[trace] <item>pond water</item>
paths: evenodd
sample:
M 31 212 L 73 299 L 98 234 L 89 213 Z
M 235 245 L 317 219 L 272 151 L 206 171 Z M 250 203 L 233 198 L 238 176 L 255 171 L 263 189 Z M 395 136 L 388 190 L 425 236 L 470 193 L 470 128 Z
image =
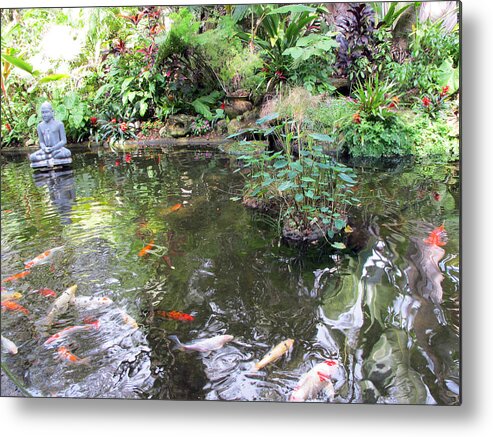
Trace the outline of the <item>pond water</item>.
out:
M 287 401 L 302 375 L 324 360 L 333 359 L 340 365 L 334 377 L 335 395 L 322 390 L 309 401 L 344 403 L 399 403 L 455 405 L 460 403 L 459 171 L 456 165 L 397 165 L 385 170 L 357 168 L 360 205 L 354 212 L 357 224 L 350 236 L 353 250 L 335 251 L 327 245 L 301 253 L 280 243 L 273 229 L 261 218 L 230 198 L 239 194 L 243 180 L 234 160 L 213 150 L 182 149 L 166 153 L 148 150 L 116 155 L 100 151 L 75 154 L 71 170 L 34 176 L 25 158 L 1 163 L 1 256 L 2 298 L 15 291 L 19 307 L 2 307 L 1 334 L 18 345 L 18 354 L 2 353 L 2 361 L 33 396 L 199 400 Z M 235 336 L 233 340 L 208 354 L 176 348 L 175 336 L 183 343 L 224 334 Z M 76 300 L 47 324 L 41 324 L 54 301 L 53 290 L 57 296 L 76 283 Z M 289 338 L 295 340 L 291 351 L 258 372 L 251 369 L 272 347 Z M 58 248 L 48 260 L 30 268 L 28 275 L 15 280 L 4 280 L 25 270 L 24 263 L 51 248 Z M 432 245 L 423 242 L 442 223 L 447 233 L 446 246 Z M 69 326 L 85 326 L 67 333 L 60 341 L 46 342 L 49 337 Z M 193 320 L 176 320 L 165 313 L 175 311 L 191 315 Z M 72 363 L 70 352 L 82 361 Z

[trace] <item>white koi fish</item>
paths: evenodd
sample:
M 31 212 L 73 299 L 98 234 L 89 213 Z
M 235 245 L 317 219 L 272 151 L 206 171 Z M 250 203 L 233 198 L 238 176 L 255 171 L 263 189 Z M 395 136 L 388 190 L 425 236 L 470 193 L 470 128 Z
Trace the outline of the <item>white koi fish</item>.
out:
M 113 300 L 107 297 L 89 296 L 78 296 L 73 299 L 72 303 L 76 306 L 77 309 L 89 310 L 87 311 L 95 310 L 101 307 L 110 305 L 114 303 Z
M 2 335 L 1 338 L 1 348 L 2 352 L 7 353 L 13 354 L 17 354 L 18 350 L 17 346 L 10 340 L 6 338 Z
M 47 250 L 41 254 L 32 259 L 32 260 L 25 262 L 25 269 L 29 269 L 37 265 L 43 264 L 48 262 L 53 256 L 55 253 L 64 248 L 62 247 L 64 246 L 60 246 Z
M 331 379 L 338 370 L 338 365 L 336 361 L 332 360 L 327 360 L 316 365 L 308 372 L 303 375 L 292 393 L 289 399 L 290 402 L 301 402 L 316 397 L 319 392 L 324 389 L 332 400 L 335 392 Z
M 69 304 L 73 302 L 75 297 L 75 293 L 77 289 L 77 285 L 73 285 L 67 289 L 55 300 L 48 313 L 45 317 L 38 322 L 41 325 L 49 326 L 53 323 L 54 319 L 68 310 Z
M 206 339 L 198 340 L 188 344 L 181 343 L 175 335 L 168 337 L 172 340 L 176 342 L 177 346 L 180 350 L 189 351 L 195 351 L 205 353 L 222 348 L 225 344 L 233 340 L 235 338 L 231 335 L 221 335 Z
M 288 339 L 283 341 L 277 345 L 266 354 L 259 362 L 255 364 L 254 369 L 259 370 L 271 363 L 277 360 L 291 349 L 294 343 L 294 339 Z

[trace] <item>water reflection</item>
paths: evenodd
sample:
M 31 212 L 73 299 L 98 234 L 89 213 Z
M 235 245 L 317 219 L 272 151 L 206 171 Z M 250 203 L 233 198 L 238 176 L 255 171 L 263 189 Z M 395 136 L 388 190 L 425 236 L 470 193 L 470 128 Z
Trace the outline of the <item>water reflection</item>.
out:
M 34 182 L 37 187 L 47 187 L 49 191 L 49 196 L 52 203 L 57 209 L 60 215 L 60 220 L 62 224 L 66 225 L 71 223 L 71 219 L 70 215 L 72 207 L 76 199 L 76 194 L 74 184 L 74 173 L 72 169 L 60 169 L 33 173 Z
M 169 154 L 136 152 L 116 159 L 112 154 L 74 155 L 74 173 L 35 183 L 28 165 L 11 162 L 2 167 L 2 279 L 24 269 L 24 262 L 50 248 L 64 246 L 51 262 L 34 267 L 27 277 L 3 284 L 6 293 L 22 293 L 19 303 L 29 310 L 29 315 L 9 310 L 2 314 L 2 334 L 17 343 L 18 355 L 1 357 L 35 395 L 53 396 L 287 401 L 302 376 L 324 360 L 332 359 L 340 363 L 340 371 L 334 379 L 335 397 L 321 390 L 310 402 L 426 403 L 458 404 L 460 391 L 458 187 L 456 169 L 448 166 L 401 168 L 396 173 L 359 171 L 361 208 L 356 210 L 352 251 L 309 251 L 301 256 L 292 249 L 278 244 L 277 236 L 240 204 L 230 200 L 244 184 L 240 173 L 233 173 L 234 163 L 221 154 L 184 149 Z M 53 298 L 32 292 L 47 286 L 58 294 L 75 283 L 78 287 L 78 298 L 45 334 L 40 335 L 34 323 L 48 311 Z M 45 338 L 67 327 L 86 323 L 88 318 L 100 320 L 100 330 L 80 330 L 69 337 L 66 347 L 80 359 L 90 358 L 90 364 L 74 366 L 60 359 L 57 349 L 44 347 Z M 172 335 L 185 343 L 222 334 L 234 335 L 234 340 L 208 354 L 175 350 Z M 253 365 L 273 347 L 289 337 L 295 340 L 292 351 L 259 371 L 252 371 Z M 449 236 L 446 246 L 426 245 L 427 234 L 443 223 Z M 181 321 L 158 316 L 160 312 L 179 311 L 193 316 L 193 320 Z M 104 298 L 112 299 L 106 307 L 95 304 Z M 138 255 L 152 241 L 152 249 Z

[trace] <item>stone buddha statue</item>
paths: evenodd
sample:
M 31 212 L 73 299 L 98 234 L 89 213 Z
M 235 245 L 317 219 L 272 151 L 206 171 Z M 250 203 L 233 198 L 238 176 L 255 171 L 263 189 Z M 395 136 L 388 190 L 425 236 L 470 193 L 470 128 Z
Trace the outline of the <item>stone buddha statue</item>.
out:
M 30 155 L 31 168 L 49 167 L 51 168 L 58 165 L 64 165 L 72 163 L 71 152 L 65 146 L 67 142 L 64 126 L 62 122 L 55 119 L 52 105 L 48 102 L 44 102 L 41 107 L 41 113 L 43 121 L 38 125 L 37 129 L 40 145 L 40 149 Z

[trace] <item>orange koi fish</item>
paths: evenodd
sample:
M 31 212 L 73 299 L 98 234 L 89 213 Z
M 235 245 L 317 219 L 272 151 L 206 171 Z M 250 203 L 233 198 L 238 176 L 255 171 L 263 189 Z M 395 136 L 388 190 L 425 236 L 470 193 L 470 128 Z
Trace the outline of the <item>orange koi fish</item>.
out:
M 154 240 L 151 240 L 151 242 L 149 244 L 139 251 L 138 256 L 141 257 L 145 255 L 149 250 L 151 250 L 154 245 Z
M 157 311 L 156 314 L 163 317 L 174 320 L 180 321 L 184 321 L 189 322 L 187 321 L 192 321 L 196 318 L 195 317 L 189 314 L 184 313 L 176 311 L 168 311 L 170 312 L 164 311 Z
M 14 311 L 18 311 L 23 313 L 27 315 L 29 314 L 29 312 L 26 308 L 19 304 L 11 300 L 1 301 L 1 307 L 7 309 L 5 310 Z
M 174 205 L 169 208 L 170 213 L 171 212 L 174 212 L 180 209 L 183 205 L 179 203 L 178 203 Z
M 2 281 L 3 283 L 5 282 L 14 281 L 23 278 L 29 274 L 30 274 L 30 270 L 26 270 L 22 272 L 14 275 L 7 278 Z
M 91 357 L 87 357 L 83 359 L 80 358 L 71 353 L 65 346 L 60 346 L 57 350 L 58 355 L 60 359 L 64 360 L 72 364 L 89 364 L 90 358 Z
M 442 246 L 446 245 L 446 242 L 442 241 L 442 237 L 446 237 L 446 230 L 444 229 L 444 225 L 441 225 L 430 232 L 428 238 L 424 240 L 425 243 L 429 245 Z
M 53 256 L 55 252 L 59 251 L 64 246 L 59 246 L 61 247 L 56 247 L 52 249 L 50 249 L 37 256 L 33 259 L 25 263 L 26 270 L 27 269 L 29 269 L 34 266 L 40 264 L 45 263 Z
M 33 293 L 38 293 L 43 296 L 48 297 L 57 297 L 57 293 L 52 290 L 48 288 L 42 288 L 38 290 L 34 290 Z
M 100 325 L 99 321 L 95 320 L 87 323 L 84 325 L 71 326 L 63 329 L 57 333 L 48 338 L 44 343 L 45 346 L 49 346 L 50 344 L 58 342 L 64 339 L 64 338 L 72 333 L 84 330 L 89 330 L 93 329 L 95 330 L 99 329 Z

